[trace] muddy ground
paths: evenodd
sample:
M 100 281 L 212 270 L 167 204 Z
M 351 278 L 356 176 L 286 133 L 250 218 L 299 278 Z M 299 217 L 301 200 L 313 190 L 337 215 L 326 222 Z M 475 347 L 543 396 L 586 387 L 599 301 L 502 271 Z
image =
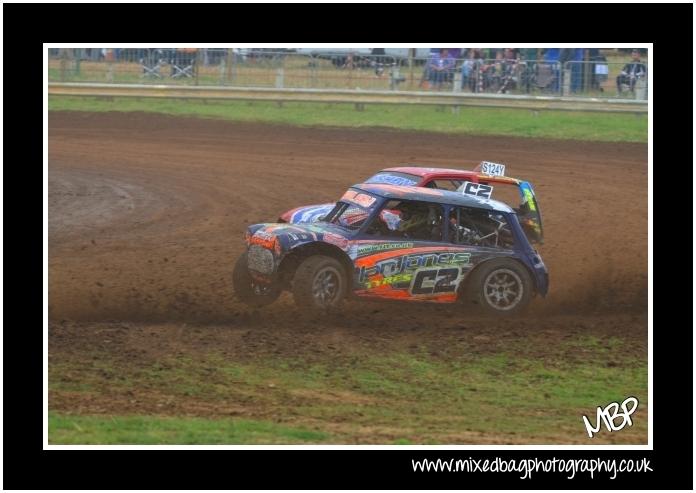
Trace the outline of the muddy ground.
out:
M 418 133 L 383 129 L 305 128 L 196 119 L 150 114 L 55 112 L 49 115 L 49 359 L 52 365 L 79 357 L 80 353 L 104 354 L 127 366 L 130 358 L 157 358 L 157 353 L 199 355 L 214 347 L 242 360 L 280 355 L 321 359 L 362 347 L 385 351 L 417 341 L 445 357 L 454 349 L 488 352 L 532 333 L 549 344 L 537 350 L 539 359 L 558 342 L 582 334 L 622 337 L 643 361 L 647 353 L 647 148 L 645 144 L 580 142 Z M 250 310 L 233 299 L 231 281 L 232 264 L 242 250 L 245 225 L 273 220 L 282 212 L 298 205 L 334 201 L 348 187 L 382 168 L 408 162 L 435 166 L 470 168 L 483 159 L 506 163 L 508 175 L 526 178 L 534 184 L 543 213 L 546 242 L 539 249 L 549 269 L 551 286 L 548 298 L 535 301 L 529 314 L 516 321 L 493 322 L 470 318 L 460 310 L 424 305 L 349 302 L 340 318 L 315 319 L 298 312 L 287 295 L 261 312 Z M 75 402 L 75 396 L 51 395 L 51 409 L 68 412 L 134 412 L 124 401 Z

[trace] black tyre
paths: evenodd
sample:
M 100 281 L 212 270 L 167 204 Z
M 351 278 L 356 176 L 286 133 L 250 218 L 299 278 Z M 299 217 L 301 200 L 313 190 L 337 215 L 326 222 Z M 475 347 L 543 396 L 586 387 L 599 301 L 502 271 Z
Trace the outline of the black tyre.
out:
M 238 259 L 235 264 L 233 274 L 233 285 L 235 293 L 238 299 L 250 306 L 257 307 L 264 306 L 272 303 L 279 297 L 281 290 L 276 286 L 267 286 L 255 282 L 248 271 L 247 254 L 245 251 Z
M 299 265 L 293 279 L 292 285 L 294 301 L 300 308 L 315 312 L 325 312 L 337 308 L 346 296 L 347 288 L 347 278 L 345 270 L 339 261 L 327 256 L 316 255 L 307 258 Z
M 486 262 L 475 270 L 472 278 L 468 284 L 468 296 L 485 314 L 503 317 L 518 315 L 526 309 L 534 295 L 534 283 L 527 269 L 517 261 L 510 259 L 497 259 Z

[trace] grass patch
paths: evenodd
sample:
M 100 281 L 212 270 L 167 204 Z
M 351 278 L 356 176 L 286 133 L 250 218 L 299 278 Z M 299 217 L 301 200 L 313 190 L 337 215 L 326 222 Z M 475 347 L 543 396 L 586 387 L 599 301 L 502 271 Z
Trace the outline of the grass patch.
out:
M 303 126 L 330 126 L 359 128 L 372 127 L 383 127 L 396 129 L 478 135 L 499 135 L 525 137 L 603 141 L 648 142 L 648 115 L 549 111 L 534 112 L 527 110 L 486 108 L 460 108 L 459 114 L 455 114 L 448 108 L 427 106 L 365 105 L 364 111 L 358 111 L 350 104 L 302 103 L 286 103 L 281 107 L 271 102 L 204 101 L 155 99 L 115 98 L 111 100 L 85 97 L 50 96 L 48 105 L 49 111 L 128 112 L 139 111 L 247 122 L 259 122 Z
M 329 437 L 326 433 L 300 428 L 279 425 L 274 423 L 254 420 L 182 418 L 140 416 L 76 416 L 51 413 L 49 417 L 49 444 L 210 444 L 301 443 L 323 441 Z
M 647 363 L 622 354 L 622 338 L 582 336 L 541 358 L 534 351 L 534 344 L 517 349 L 476 355 L 456 346 L 446 358 L 431 355 L 425 347 L 379 354 L 361 352 L 311 363 L 300 357 L 289 359 L 232 360 L 221 354 L 206 353 L 205 358 L 161 358 L 136 364 L 83 358 L 74 362 L 50 365 L 49 389 L 63 404 L 52 412 L 69 411 L 76 390 L 90 403 L 109 402 L 109 409 L 117 415 L 120 401 L 125 409 L 133 409 L 131 400 L 137 398 L 138 414 L 188 415 L 209 408 L 214 416 L 232 409 L 248 416 L 270 415 L 289 418 L 290 428 L 254 421 L 159 418 L 100 418 L 54 415 L 51 440 L 56 443 L 291 443 L 302 441 L 340 443 L 470 443 L 471 436 L 491 436 L 508 443 L 577 443 L 587 439 L 581 415 L 593 416 L 595 408 L 633 396 L 638 397 L 643 414 L 634 416 L 634 425 L 618 434 L 600 433 L 591 443 L 617 439 L 627 443 L 644 443 L 647 431 Z M 83 413 L 102 414 L 103 408 L 86 408 Z M 567 351 L 574 351 L 576 358 L 568 358 Z

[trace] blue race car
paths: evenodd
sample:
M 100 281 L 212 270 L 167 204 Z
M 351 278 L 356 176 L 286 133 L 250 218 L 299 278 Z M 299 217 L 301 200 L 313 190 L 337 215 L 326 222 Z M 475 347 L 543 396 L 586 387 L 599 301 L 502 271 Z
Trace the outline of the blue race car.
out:
M 246 235 L 247 248 L 236 263 L 233 277 L 235 292 L 242 301 L 256 307 L 274 302 L 283 290 L 291 291 L 298 306 L 311 311 L 323 311 L 335 308 L 347 297 L 447 303 L 460 302 L 476 304 L 489 314 L 510 315 L 521 312 L 536 294 L 546 295 L 548 288 L 548 272 L 539 254 L 531 245 L 513 209 L 503 203 L 479 196 L 479 186 L 472 186 L 469 194 L 438 189 L 384 184 L 360 184 L 350 188 L 321 221 L 303 224 L 274 223 L 249 225 Z

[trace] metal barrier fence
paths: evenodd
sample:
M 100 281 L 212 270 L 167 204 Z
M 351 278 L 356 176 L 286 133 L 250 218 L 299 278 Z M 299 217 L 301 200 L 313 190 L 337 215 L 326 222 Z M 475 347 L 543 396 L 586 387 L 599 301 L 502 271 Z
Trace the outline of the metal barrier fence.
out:
M 562 94 L 567 95 L 582 93 L 597 97 L 615 97 L 642 100 L 648 100 L 648 66 L 644 63 L 637 64 L 600 61 L 569 61 L 564 64 L 562 79 Z
M 199 49 L 195 50 L 167 49 L 83 49 L 49 49 L 49 82 L 63 82 L 169 84 L 246 87 L 370 90 L 449 92 L 459 93 L 566 96 L 604 98 L 647 99 L 647 65 L 643 75 L 623 77 L 621 73 L 626 63 L 600 61 L 559 63 L 552 61 L 438 57 L 402 57 L 356 53 L 298 53 L 291 50 L 243 49 Z
M 410 91 L 285 88 L 186 85 L 178 84 L 158 84 L 70 83 L 50 82 L 48 86 L 48 94 L 55 96 L 68 96 L 110 98 L 120 97 L 182 99 L 262 101 L 286 102 L 354 103 L 356 110 L 362 110 L 366 104 L 432 105 L 451 108 L 456 114 L 460 107 L 480 107 L 526 109 L 534 111 L 549 110 L 634 113 L 638 115 L 648 113 L 647 102 L 634 100 L 498 94 L 482 94 L 442 91 Z

